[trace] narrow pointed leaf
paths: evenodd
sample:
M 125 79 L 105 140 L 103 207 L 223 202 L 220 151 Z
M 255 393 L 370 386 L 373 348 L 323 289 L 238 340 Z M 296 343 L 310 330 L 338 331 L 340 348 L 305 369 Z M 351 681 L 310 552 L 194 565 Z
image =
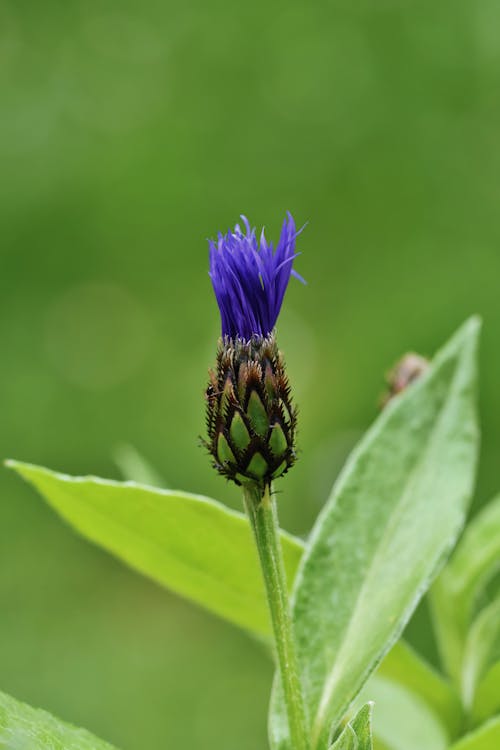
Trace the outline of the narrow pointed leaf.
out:
M 114 461 L 121 474 L 123 479 L 154 487 L 163 488 L 168 488 L 168 484 L 160 474 L 140 452 L 131 444 L 123 443 L 116 446 L 113 455 Z
M 248 522 L 243 514 L 235 512 L 209 498 L 182 492 L 161 490 L 128 482 L 122 483 L 90 477 L 72 477 L 28 464 L 11 461 L 7 463 L 35 487 L 53 508 L 81 534 L 114 554 L 132 567 L 175 592 L 190 599 L 232 622 L 265 637 L 270 633 L 267 608 L 258 560 Z M 302 544 L 283 531 L 282 537 L 288 581 L 292 581 L 302 552 Z
M 498 598 L 482 610 L 472 624 L 465 645 L 462 672 L 462 694 L 464 705 L 468 710 L 472 707 L 478 683 L 488 670 L 500 657 L 500 596 Z M 500 693 L 500 683 L 496 687 Z
M 450 734 L 440 717 L 421 696 L 409 690 L 400 683 L 380 676 L 377 671 L 368 681 L 355 701 L 355 705 L 361 705 L 369 699 L 375 703 L 375 712 L 372 731 L 377 749 L 380 743 L 389 750 L 445 750 L 449 747 Z
M 475 404 L 478 322 L 471 318 L 437 355 L 426 373 L 387 407 L 350 457 L 335 486 L 332 495 L 318 519 L 295 580 L 293 616 L 313 750 L 325 750 L 331 723 L 338 723 L 367 678 L 397 638 L 449 552 L 463 524 L 472 491 L 477 459 L 478 435 Z M 291 750 L 288 734 L 283 734 L 283 704 L 280 687 L 276 679 L 270 724 L 272 748 Z
M 0 749 L 5 750 L 114 750 L 111 745 L 97 738 L 85 730 L 74 727 L 61 721 L 43 710 L 33 708 L 12 698 L 0 692 Z
M 478 685 L 472 710 L 472 717 L 475 724 L 479 724 L 485 721 L 500 712 L 500 659 L 490 668 Z
M 347 723 L 337 740 L 331 746 L 330 750 L 372 750 L 373 746 L 372 741 L 372 734 L 371 730 L 372 720 L 373 703 L 368 703 L 361 708 L 354 718 Z
M 483 725 L 475 731 L 469 734 L 451 746 L 449 750 L 497 750 L 500 746 L 500 717 L 496 717 Z
M 431 601 L 434 621 L 441 655 L 448 672 L 459 682 L 466 639 L 469 627 L 474 614 L 475 603 L 488 582 L 500 569 L 500 495 L 486 506 L 468 526 L 453 555 L 431 590 Z
M 424 702 L 444 726 L 450 736 L 456 736 L 462 724 L 462 711 L 459 697 L 456 690 L 418 654 L 401 639 L 391 649 L 377 669 L 376 673 L 368 682 L 366 686 L 366 697 L 374 700 L 378 706 L 377 695 L 370 695 L 370 686 L 374 678 L 384 680 L 400 686 L 417 701 Z M 381 711 L 377 711 L 375 726 L 381 722 Z

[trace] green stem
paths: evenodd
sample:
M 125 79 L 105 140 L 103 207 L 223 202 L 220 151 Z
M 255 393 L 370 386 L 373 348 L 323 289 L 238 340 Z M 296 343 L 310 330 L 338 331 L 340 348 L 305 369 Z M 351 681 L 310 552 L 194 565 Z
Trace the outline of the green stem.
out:
M 244 503 L 253 531 L 259 555 L 269 606 L 278 660 L 279 671 L 281 676 L 288 719 L 292 750 L 308 750 L 309 744 L 306 726 L 304 705 L 300 682 L 289 604 L 288 593 L 279 530 L 276 503 L 267 486 L 263 494 L 257 485 L 246 485 L 244 489 Z

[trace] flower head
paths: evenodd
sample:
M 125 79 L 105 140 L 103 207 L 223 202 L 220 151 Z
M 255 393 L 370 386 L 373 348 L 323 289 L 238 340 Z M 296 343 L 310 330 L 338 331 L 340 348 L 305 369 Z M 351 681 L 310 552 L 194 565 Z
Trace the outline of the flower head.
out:
M 297 417 L 282 356 L 277 346 L 274 330 L 290 276 L 294 275 L 303 281 L 293 269 L 297 233 L 292 216 L 287 214 L 276 249 L 266 240 L 263 231 L 259 243 L 247 219 L 243 217 L 245 234 L 238 225 L 226 235 L 219 234 L 217 242 L 210 241 L 210 275 L 220 311 L 222 324 L 222 337 L 219 343 L 216 367 L 210 371 L 210 380 L 206 391 L 208 439 L 203 442 L 212 457 L 214 466 L 221 474 L 239 484 L 251 483 L 262 489 L 287 472 L 296 460 L 295 438 Z
M 297 235 L 293 218 L 289 212 L 283 224 L 279 241 L 275 250 L 272 243 L 268 243 L 262 230 L 259 243 L 246 217 L 242 216 L 245 234 L 237 224 L 234 231 L 223 235 L 219 233 L 217 241 L 209 240 L 210 276 L 220 311 L 223 337 L 238 338 L 248 341 L 254 336 L 267 337 L 274 329 L 281 307 L 290 276 L 303 280 L 292 268 L 295 257 L 295 242 Z

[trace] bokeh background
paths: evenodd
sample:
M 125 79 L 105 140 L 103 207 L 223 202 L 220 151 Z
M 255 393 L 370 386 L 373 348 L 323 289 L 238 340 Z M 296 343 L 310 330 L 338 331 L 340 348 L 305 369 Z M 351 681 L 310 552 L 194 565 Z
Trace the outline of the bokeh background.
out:
M 226 0 L 189 2 L 48 0 L 44 2 L 0 0 L 0 453 L 72 473 L 121 477 L 115 457 L 125 443 L 149 460 L 169 485 L 214 496 L 238 508 L 239 494 L 213 473 L 196 439 L 204 427 L 203 389 L 220 327 L 208 277 L 206 238 L 233 225 L 242 211 L 275 238 L 287 208 L 307 227 L 300 238 L 297 268 L 309 283 L 304 287 L 292 280 L 278 331 L 300 408 L 300 461 L 280 487 L 282 525 L 306 534 L 351 446 L 375 416 L 386 370 L 407 348 L 430 354 L 471 312 L 483 314 L 481 415 L 484 439 L 475 510 L 500 488 L 500 213 L 500 44 L 500 6 L 496 0 L 357 0 L 231 3 Z M 136 575 L 68 530 L 17 477 L 0 470 L 0 688 L 89 729 L 127 750 L 200 747 L 224 750 L 264 748 L 271 667 L 260 647 L 241 633 Z M 409 638 L 432 659 L 434 654 L 424 607 L 409 626 Z

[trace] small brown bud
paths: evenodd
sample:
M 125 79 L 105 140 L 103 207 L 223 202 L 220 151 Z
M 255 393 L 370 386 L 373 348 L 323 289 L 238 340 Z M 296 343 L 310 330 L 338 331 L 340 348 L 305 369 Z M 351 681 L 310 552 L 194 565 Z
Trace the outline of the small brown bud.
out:
M 388 390 L 381 399 L 381 406 L 383 407 L 393 398 L 403 391 L 426 371 L 429 365 L 428 360 L 416 353 L 411 352 L 406 354 L 400 359 L 386 376 L 386 382 L 388 386 Z

